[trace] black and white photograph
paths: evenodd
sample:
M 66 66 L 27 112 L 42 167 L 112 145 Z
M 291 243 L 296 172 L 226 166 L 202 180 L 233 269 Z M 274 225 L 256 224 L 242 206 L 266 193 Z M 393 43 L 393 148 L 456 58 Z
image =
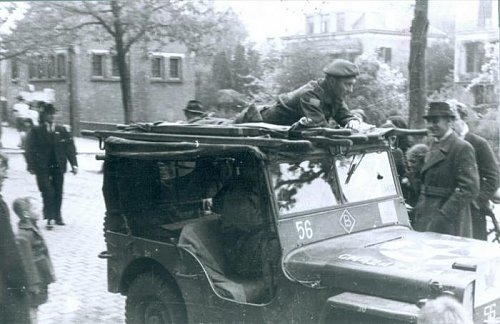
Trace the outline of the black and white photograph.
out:
M 59 1 L 0 1 L 0 324 L 340 323 L 345 324 L 500 324 L 500 131 L 499 0 L 63 0 Z

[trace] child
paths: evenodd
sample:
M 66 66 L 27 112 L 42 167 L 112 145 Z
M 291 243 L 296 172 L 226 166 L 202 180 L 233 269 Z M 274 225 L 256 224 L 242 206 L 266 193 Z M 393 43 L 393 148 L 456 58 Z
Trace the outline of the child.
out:
M 28 277 L 26 290 L 27 289 L 31 308 L 30 312 L 32 320 L 32 323 L 36 323 L 37 313 L 38 306 L 46 302 L 48 298 L 48 284 L 54 282 L 55 278 L 52 264 L 46 244 L 40 231 L 36 223 L 39 217 L 37 213 L 33 211 L 32 205 L 29 196 L 22 198 L 17 198 L 13 203 L 13 210 L 19 217 L 17 241 L 21 255 Z

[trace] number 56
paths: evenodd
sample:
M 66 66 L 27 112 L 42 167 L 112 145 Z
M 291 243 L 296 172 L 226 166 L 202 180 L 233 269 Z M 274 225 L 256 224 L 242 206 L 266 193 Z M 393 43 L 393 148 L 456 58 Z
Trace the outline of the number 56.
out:
M 313 232 L 311 226 L 311 224 L 309 220 L 304 220 L 306 221 L 298 221 L 294 224 L 296 224 L 296 228 L 299 235 L 299 239 L 302 240 L 305 238 L 310 239 L 313 237 Z

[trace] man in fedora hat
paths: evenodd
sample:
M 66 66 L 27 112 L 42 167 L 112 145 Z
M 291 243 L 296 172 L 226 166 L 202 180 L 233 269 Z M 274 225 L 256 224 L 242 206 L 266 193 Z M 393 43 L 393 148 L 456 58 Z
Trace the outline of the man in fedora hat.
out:
M 203 111 L 203 106 L 201 102 L 197 100 L 189 100 L 186 106 L 183 110 L 185 116 L 188 123 L 194 123 L 202 119 L 206 116 L 207 116 L 207 112 Z
M 51 221 L 54 220 L 57 225 L 65 225 L 61 215 L 61 209 L 63 190 L 64 174 L 67 169 L 67 160 L 71 164 L 71 173 L 76 174 L 78 170 L 75 145 L 72 137 L 65 127 L 56 124 L 54 118 L 56 111 L 55 107 L 51 103 L 40 103 L 40 121 L 39 126 L 33 128 L 27 136 L 26 141 L 25 157 L 27 164 L 27 168 L 29 172 L 36 175 L 37 184 L 43 199 L 43 211 L 44 219 L 47 219 L 47 226 L 51 228 Z
M 432 138 L 431 149 L 426 155 L 424 164 L 420 172 L 422 184 L 418 201 L 415 207 L 415 229 L 419 231 L 428 231 L 466 237 L 472 237 L 472 224 L 470 206 L 471 202 L 477 197 L 479 190 L 479 179 L 474 150 L 471 145 L 457 136 L 452 128 L 455 115 L 452 111 L 449 104 L 445 102 L 431 102 L 425 117 L 428 131 L 428 135 Z
M 344 100 L 347 94 L 352 93 L 356 78 L 359 74 L 359 70 L 357 65 L 349 61 L 342 59 L 336 59 L 325 67 L 323 70 L 325 77 L 317 80 L 313 80 L 293 91 L 279 95 L 276 102 L 271 106 L 263 108 L 260 112 L 261 118 L 248 120 L 247 115 L 255 115 L 255 106 L 250 106 L 247 111 L 237 117 L 235 122 L 262 121 L 268 123 L 282 125 L 291 125 L 297 122 L 305 116 L 308 126 L 318 126 L 322 127 L 329 126 L 329 121 L 332 119 L 341 126 L 356 129 L 360 128 L 361 122 L 360 118 L 353 115 L 349 110 Z

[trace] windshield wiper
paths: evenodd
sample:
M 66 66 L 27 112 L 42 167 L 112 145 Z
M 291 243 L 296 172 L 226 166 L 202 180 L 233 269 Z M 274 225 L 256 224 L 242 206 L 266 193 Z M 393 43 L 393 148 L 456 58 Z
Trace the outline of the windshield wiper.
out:
M 357 163 L 354 163 L 356 156 L 353 156 L 353 158 L 349 167 L 349 172 L 348 170 L 347 177 L 345 183 L 346 184 L 348 184 L 352 176 L 361 163 L 366 153 L 362 153 L 361 157 Z

